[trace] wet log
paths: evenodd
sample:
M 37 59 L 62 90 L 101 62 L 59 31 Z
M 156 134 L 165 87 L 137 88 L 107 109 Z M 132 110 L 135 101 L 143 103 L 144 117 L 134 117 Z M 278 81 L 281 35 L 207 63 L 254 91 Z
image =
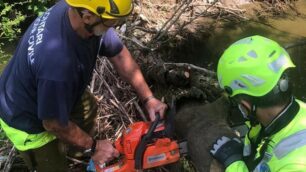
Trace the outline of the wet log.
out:
M 156 65 L 148 67 L 143 70 L 146 77 L 149 81 L 159 84 L 163 84 L 164 86 L 169 85 L 174 85 L 177 87 L 181 87 L 193 85 L 198 86 L 204 83 L 203 80 L 208 81 L 214 79 L 216 75 L 213 71 L 207 70 L 208 69 L 198 67 L 194 65 L 182 63 L 163 63 L 165 64 Z
M 234 132 L 229 126 L 227 120 L 229 114 L 229 110 L 230 106 L 228 101 L 224 96 L 212 103 L 207 104 L 203 104 L 196 102 L 188 102 L 181 104 L 177 112 L 175 119 L 176 133 L 182 138 L 187 139 L 188 145 L 189 155 L 197 171 L 202 172 L 216 172 L 224 170 L 221 165 L 214 160 L 209 153 L 211 146 L 216 139 L 224 135 L 230 137 L 234 136 Z
M 209 152 L 213 143 L 220 137 L 224 135 L 232 138 L 235 134 L 230 127 L 228 118 L 230 114 L 230 104 L 227 98 L 222 95 L 222 91 L 219 87 L 216 78 L 216 74 L 212 71 L 192 65 L 170 63 L 166 64 L 150 66 L 144 73 L 147 79 L 156 86 L 156 85 L 162 85 L 162 94 L 167 102 L 171 102 L 173 96 L 176 103 L 175 128 L 176 133 L 180 139 L 186 139 L 188 143 L 188 147 L 189 151 L 188 156 L 197 171 L 202 172 L 213 172 L 224 171 L 223 167 L 212 158 Z M 183 170 L 170 170 L 180 172 Z
M 163 63 L 165 64 L 156 65 L 148 67 L 143 69 L 145 77 L 148 81 L 156 86 L 157 85 L 162 86 L 164 91 L 161 95 L 166 95 L 166 99 L 172 98 L 172 94 L 176 96 L 176 100 L 183 98 L 188 98 L 192 97 L 206 101 L 211 102 L 217 99 L 220 95 L 221 90 L 217 84 L 216 75 L 213 71 L 208 70 L 204 68 L 198 67 L 194 65 L 182 63 Z

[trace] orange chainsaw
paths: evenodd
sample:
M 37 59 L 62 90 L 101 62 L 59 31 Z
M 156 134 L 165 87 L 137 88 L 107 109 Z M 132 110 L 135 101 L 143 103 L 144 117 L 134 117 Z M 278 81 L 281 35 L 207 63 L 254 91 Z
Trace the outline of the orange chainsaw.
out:
M 101 166 L 96 164 L 95 166 L 96 172 L 135 172 L 138 170 L 142 170 L 165 165 L 176 162 L 180 159 L 181 156 L 187 153 L 187 145 L 186 141 L 180 143 L 176 140 L 172 139 L 172 135 L 173 129 L 172 125 L 173 121 L 173 114 L 168 124 L 166 119 L 166 124 L 159 123 L 160 119 L 160 115 L 157 113 L 155 121 L 151 122 L 137 122 L 130 125 L 123 133 L 121 137 L 116 140 L 115 144 L 115 148 L 119 151 L 122 156 L 112 165 L 106 165 Z M 171 114 L 167 114 L 167 118 L 169 118 Z M 169 111 L 173 113 L 172 107 Z

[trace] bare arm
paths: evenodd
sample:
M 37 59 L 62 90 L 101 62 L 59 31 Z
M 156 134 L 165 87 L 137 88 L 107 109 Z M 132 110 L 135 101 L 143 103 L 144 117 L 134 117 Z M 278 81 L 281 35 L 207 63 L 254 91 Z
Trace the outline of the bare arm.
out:
M 92 147 L 93 141 L 92 137 L 91 137 L 77 126 L 76 124 L 70 121 L 69 121 L 67 126 L 61 126 L 59 122 L 56 120 L 44 120 L 43 123 L 44 128 L 55 135 L 61 140 L 67 143 L 84 149 L 88 149 Z M 112 143 L 107 140 L 97 140 L 95 151 L 91 158 L 97 163 L 101 163 L 102 164 L 111 160 L 115 157 L 119 157 L 119 153 L 112 145 Z
M 91 148 L 93 141 L 92 137 L 91 137 L 77 126 L 76 124 L 70 121 L 69 121 L 67 126 L 63 126 L 56 120 L 44 120 L 43 123 L 44 128 L 48 131 L 55 135 L 56 137 L 65 142 L 72 145 L 79 147 L 83 149 L 87 149 Z
M 127 48 L 124 46 L 122 50 L 119 54 L 114 57 L 110 58 L 110 60 L 113 64 L 115 68 L 118 72 L 121 77 L 126 81 L 129 82 L 136 91 L 141 100 L 143 100 L 148 97 L 153 95 L 145 80 L 139 67 L 137 63 L 135 62 Z
M 127 48 L 124 46 L 121 52 L 117 55 L 109 59 L 112 62 L 119 74 L 125 81 L 129 82 L 136 91 L 141 101 L 148 100 L 145 104 L 145 108 L 146 108 L 151 120 L 155 120 L 155 114 L 158 113 L 160 114 L 162 118 L 163 118 L 166 107 L 167 108 L 166 104 L 163 103 L 157 99 L 153 97 L 153 94 L 146 82 L 138 65 L 134 60 L 131 55 Z

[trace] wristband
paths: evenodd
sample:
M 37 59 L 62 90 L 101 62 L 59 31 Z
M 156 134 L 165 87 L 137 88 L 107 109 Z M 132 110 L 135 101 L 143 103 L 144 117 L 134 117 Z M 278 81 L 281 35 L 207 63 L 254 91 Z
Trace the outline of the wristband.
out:
M 142 101 L 143 105 L 147 104 L 148 101 L 154 98 L 156 98 L 152 95 L 147 97 Z
M 95 139 L 93 139 L 93 142 L 91 148 L 91 152 L 90 150 L 91 155 L 94 155 L 96 149 L 96 145 L 97 143 Z
M 86 156 L 90 156 L 94 155 L 96 148 L 97 141 L 95 139 L 91 139 L 93 140 L 92 146 L 91 144 L 91 148 L 85 150 L 84 153 Z

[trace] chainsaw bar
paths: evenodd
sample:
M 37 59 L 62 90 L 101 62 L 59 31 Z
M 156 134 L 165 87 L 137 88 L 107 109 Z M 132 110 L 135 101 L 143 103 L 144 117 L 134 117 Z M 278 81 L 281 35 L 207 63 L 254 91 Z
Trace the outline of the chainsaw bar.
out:
M 183 156 L 188 154 L 188 147 L 187 142 L 185 139 L 184 141 L 178 142 L 180 155 Z

